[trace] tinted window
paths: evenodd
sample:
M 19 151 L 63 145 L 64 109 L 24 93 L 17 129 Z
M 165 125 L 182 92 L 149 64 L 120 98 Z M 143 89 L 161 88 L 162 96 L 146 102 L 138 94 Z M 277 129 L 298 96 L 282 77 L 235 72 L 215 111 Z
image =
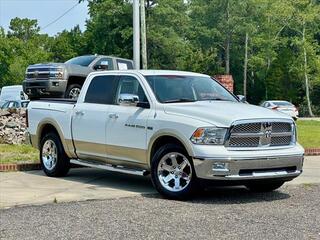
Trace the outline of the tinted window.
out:
M 86 66 L 90 65 L 91 62 L 95 59 L 96 59 L 96 56 L 79 56 L 81 57 L 76 57 L 71 59 L 64 63 L 71 64 L 73 64 L 82 66 Z
M 27 107 L 29 103 L 30 102 L 21 102 L 21 107 L 23 108 L 27 108 Z
M 133 65 L 131 61 L 121 60 L 122 59 L 118 59 L 116 60 L 119 71 L 120 70 L 122 70 L 133 69 Z
M 15 102 L 11 101 L 10 103 L 9 101 L 8 108 L 17 108 L 17 105 L 19 105 Z
M 114 102 L 114 98 L 117 85 L 117 77 L 115 76 L 97 76 L 92 79 L 90 84 L 85 98 L 85 102 L 90 103 L 109 104 L 113 104 Z
M 2 107 L 3 108 L 8 108 L 8 106 L 10 102 L 7 102 L 3 104 Z
M 118 97 L 119 99 L 119 94 L 130 94 L 137 95 L 139 98 L 139 102 L 148 102 L 148 101 L 144 92 L 144 91 L 139 82 L 135 77 L 129 76 L 124 76 L 122 77 L 121 77 L 118 90 Z
M 94 69 L 98 70 L 102 69 L 100 70 L 111 70 L 113 69 L 113 65 L 112 60 L 111 58 L 102 58 L 95 64 Z M 105 68 L 101 67 L 101 63 L 104 63 L 102 62 L 107 62 L 107 68 Z

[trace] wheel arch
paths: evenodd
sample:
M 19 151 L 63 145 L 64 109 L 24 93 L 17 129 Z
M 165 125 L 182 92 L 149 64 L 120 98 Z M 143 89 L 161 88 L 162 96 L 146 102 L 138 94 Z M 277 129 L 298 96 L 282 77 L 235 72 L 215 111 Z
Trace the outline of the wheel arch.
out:
M 185 149 L 189 156 L 194 156 L 191 144 L 183 137 L 176 134 L 171 131 L 166 131 L 168 132 L 164 132 L 156 134 L 151 138 L 148 149 L 148 162 L 149 168 L 151 165 L 152 157 L 153 157 L 159 147 L 160 147 L 168 143 L 175 143 L 181 146 Z
M 86 77 L 78 76 L 69 76 L 67 85 L 67 89 L 71 84 L 78 84 L 82 86 L 83 86 L 83 85 L 85 81 Z
M 64 136 L 61 130 L 61 129 L 57 123 L 50 119 L 46 119 L 39 123 L 37 130 L 36 136 L 38 136 L 37 143 L 36 141 L 37 146 L 36 146 L 39 150 L 41 141 L 45 135 L 47 133 L 51 132 L 55 132 L 58 136 L 63 146 L 64 150 L 68 157 L 72 157 L 70 153 L 67 141 L 65 140 L 63 136 Z

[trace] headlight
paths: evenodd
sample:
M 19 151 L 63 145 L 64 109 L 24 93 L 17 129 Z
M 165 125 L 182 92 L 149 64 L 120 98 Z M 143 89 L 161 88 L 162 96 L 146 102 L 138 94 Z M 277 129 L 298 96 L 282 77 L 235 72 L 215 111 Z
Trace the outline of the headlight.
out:
M 57 79 L 63 79 L 64 77 L 64 69 L 60 68 L 52 68 L 50 71 L 50 77 Z
M 199 128 L 195 131 L 190 139 L 192 143 L 197 144 L 220 145 L 222 145 L 224 144 L 225 136 L 227 132 L 227 129 L 225 128 L 209 127 L 207 128 Z

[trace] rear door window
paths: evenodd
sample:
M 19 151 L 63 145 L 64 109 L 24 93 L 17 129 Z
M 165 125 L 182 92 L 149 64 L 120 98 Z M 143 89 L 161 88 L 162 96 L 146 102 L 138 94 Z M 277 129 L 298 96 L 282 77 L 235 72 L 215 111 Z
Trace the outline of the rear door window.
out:
M 105 75 L 103 76 L 97 76 L 92 79 L 88 88 L 84 102 L 88 103 L 107 104 L 114 104 L 115 95 L 118 83 L 118 78 L 117 76 L 109 75 Z

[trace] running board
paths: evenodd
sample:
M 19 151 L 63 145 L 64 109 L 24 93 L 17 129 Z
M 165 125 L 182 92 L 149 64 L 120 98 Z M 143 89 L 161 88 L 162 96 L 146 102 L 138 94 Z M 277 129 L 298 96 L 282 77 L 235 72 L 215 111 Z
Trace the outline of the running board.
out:
M 108 164 L 94 163 L 81 160 L 77 159 L 71 159 L 70 161 L 71 163 L 89 167 L 102 169 L 110 171 L 123 173 L 130 174 L 134 175 L 145 176 L 149 174 L 149 171 L 145 170 L 143 170 L 133 169 L 121 166 L 117 166 Z

